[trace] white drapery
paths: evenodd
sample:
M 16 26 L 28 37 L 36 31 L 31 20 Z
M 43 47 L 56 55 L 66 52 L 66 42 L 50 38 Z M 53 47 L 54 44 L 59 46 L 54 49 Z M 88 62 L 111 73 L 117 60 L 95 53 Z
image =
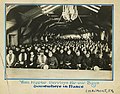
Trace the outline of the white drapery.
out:
M 75 20 L 78 16 L 78 13 L 77 6 L 73 5 L 65 5 L 63 6 L 63 10 L 62 14 L 63 18 L 67 21 L 71 21 Z

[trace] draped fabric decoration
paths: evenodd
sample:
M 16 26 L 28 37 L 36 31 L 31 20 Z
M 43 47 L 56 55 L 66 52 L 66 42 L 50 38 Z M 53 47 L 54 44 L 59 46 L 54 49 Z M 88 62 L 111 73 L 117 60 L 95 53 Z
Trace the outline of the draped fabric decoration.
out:
M 73 5 L 65 5 L 63 6 L 63 10 L 62 14 L 63 18 L 67 21 L 71 21 L 75 20 L 78 16 L 78 13 L 77 6 Z
M 11 5 L 6 6 L 8 5 L 6 5 L 5 9 L 6 7 L 6 16 L 8 14 L 10 10 L 17 7 L 19 5 L 13 5 L 15 4 Z

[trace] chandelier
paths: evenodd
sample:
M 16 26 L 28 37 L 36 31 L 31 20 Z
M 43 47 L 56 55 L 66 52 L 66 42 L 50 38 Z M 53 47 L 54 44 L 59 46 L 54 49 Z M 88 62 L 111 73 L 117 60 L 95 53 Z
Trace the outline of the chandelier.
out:
M 73 5 L 65 5 L 63 6 L 63 10 L 62 14 L 63 18 L 67 21 L 71 21 L 75 20 L 78 16 L 78 13 L 77 6 Z

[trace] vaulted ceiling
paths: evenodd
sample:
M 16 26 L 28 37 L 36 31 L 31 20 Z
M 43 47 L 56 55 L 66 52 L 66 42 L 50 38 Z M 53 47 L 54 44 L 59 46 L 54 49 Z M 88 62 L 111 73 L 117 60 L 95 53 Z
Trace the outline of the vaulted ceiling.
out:
M 7 29 L 7 33 L 14 32 L 12 31 L 16 30 L 22 34 L 20 35 L 25 37 L 25 39 L 31 36 L 38 36 L 42 33 L 49 32 L 66 34 L 69 33 L 82 33 L 78 30 L 82 27 L 89 29 L 89 31 L 97 32 L 101 29 L 105 29 L 112 28 L 112 5 L 77 5 L 78 15 L 77 19 L 71 22 L 66 22 L 62 17 L 63 5 L 6 5 L 6 21 L 9 22 L 9 21 L 14 22 L 14 25 Z

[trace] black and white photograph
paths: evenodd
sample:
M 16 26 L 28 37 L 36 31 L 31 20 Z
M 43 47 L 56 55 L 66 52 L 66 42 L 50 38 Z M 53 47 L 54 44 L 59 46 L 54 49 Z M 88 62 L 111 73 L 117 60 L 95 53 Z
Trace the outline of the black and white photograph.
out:
M 80 79 L 85 80 L 89 79 L 96 80 L 113 80 L 113 72 L 114 64 L 113 59 L 114 49 L 113 51 L 114 46 L 113 33 L 114 35 L 113 27 L 114 29 L 113 20 L 114 15 L 113 10 L 113 5 L 107 4 L 108 5 L 102 4 L 45 4 L 11 4 L 7 3 L 9 4 L 5 4 L 5 29 L 6 27 L 5 36 L 6 40 L 5 41 L 6 58 L 5 63 L 5 75 L 6 79 L 37 79 Z

